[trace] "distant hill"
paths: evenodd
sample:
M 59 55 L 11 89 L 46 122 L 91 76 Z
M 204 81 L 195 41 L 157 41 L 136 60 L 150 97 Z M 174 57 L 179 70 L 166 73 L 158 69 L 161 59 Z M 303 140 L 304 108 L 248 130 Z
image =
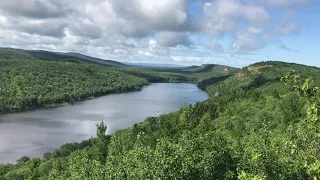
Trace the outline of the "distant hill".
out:
M 154 67 L 169 68 L 180 68 L 185 67 L 185 66 L 174 64 L 168 64 L 152 63 L 135 63 L 123 62 L 123 63 L 131 66 L 144 67 Z
M 0 59 L 11 60 L 53 60 L 53 61 L 57 60 L 76 61 L 80 61 L 95 64 L 104 66 L 109 67 L 128 67 L 128 65 L 116 61 L 110 60 L 105 60 L 88 56 L 78 53 L 70 53 L 72 52 L 66 53 L 54 52 L 39 50 L 25 50 L 21 49 L 5 48 L 0 48 Z
M 16 164 L 0 164 L 0 179 L 8 180 L 15 179 L 147 179 L 233 179 L 247 180 L 292 179 L 319 179 L 320 175 L 319 129 L 320 125 L 320 68 L 290 63 L 268 61 L 254 64 L 241 69 L 215 65 L 207 65 L 185 68 L 185 72 L 167 68 L 170 72 L 159 69 L 154 70 L 146 68 L 123 68 L 119 70 L 122 76 L 114 75 L 118 82 L 111 84 L 105 83 L 116 86 L 119 81 L 124 85 L 135 82 L 136 86 L 143 82 L 140 78 L 145 78 L 150 82 L 165 80 L 169 82 L 188 82 L 193 79 L 197 82 L 199 87 L 207 92 L 209 96 L 208 100 L 184 107 L 173 113 L 148 118 L 144 121 L 110 135 L 104 134 L 107 127 L 103 122 L 97 126 L 97 136 L 79 143 L 68 143 L 50 153 L 46 153 L 42 159 L 25 157 L 20 158 Z M 51 78 L 54 73 L 58 75 L 63 74 L 55 71 L 49 73 L 43 69 L 40 77 L 38 72 L 26 72 L 22 75 L 11 71 L 15 65 L 17 70 L 27 69 L 9 61 L 13 65 L 6 68 L 0 64 L 7 78 L 0 76 L 0 82 L 7 82 L 0 90 L 6 91 L 0 95 L 6 95 L 0 102 L 6 102 L 10 106 L 16 107 L 17 103 L 9 102 L 24 98 L 20 104 L 25 105 L 36 102 L 32 92 L 44 92 L 42 84 L 38 82 L 40 91 L 30 91 L 28 82 L 31 77 L 41 82 L 46 80 L 37 77 Z M 66 84 L 69 91 L 76 92 L 85 88 L 73 88 L 72 84 L 64 83 L 71 79 L 75 82 L 84 83 L 81 78 L 98 81 L 95 86 L 99 93 L 100 81 L 111 80 L 110 78 L 97 78 L 99 72 L 90 76 L 90 71 L 84 71 L 86 76 L 78 78 L 77 74 L 83 75 L 83 70 L 74 69 L 75 65 L 72 71 L 68 71 L 71 77 L 76 73 L 77 80 L 66 76 L 56 76 L 64 80 L 45 85 L 49 88 L 58 88 L 57 84 L 61 84 L 61 95 L 55 91 L 51 91 L 57 96 L 48 95 L 48 100 L 52 101 L 51 97 L 63 98 L 75 97 L 64 90 Z M 23 87 L 31 96 L 26 98 L 19 96 L 19 92 Z M 43 62 L 44 66 L 50 69 L 50 64 L 57 62 Z M 124 73 L 132 75 L 132 79 L 126 80 Z M 44 96 L 37 96 L 41 103 Z M 91 86 L 87 86 L 90 94 Z M 97 67 L 102 71 L 106 68 Z M 12 99 L 12 93 L 17 97 Z M 33 63 L 24 63 L 28 65 Z
M 219 65 L 211 64 L 204 64 L 200 66 L 190 66 L 182 69 L 181 71 L 194 72 L 209 72 L 215 67 Z

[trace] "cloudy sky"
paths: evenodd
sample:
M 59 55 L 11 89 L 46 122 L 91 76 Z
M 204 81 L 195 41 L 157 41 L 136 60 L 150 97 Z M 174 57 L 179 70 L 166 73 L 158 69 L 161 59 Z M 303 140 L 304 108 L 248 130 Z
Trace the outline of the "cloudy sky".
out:
M 130 62 L 168 63 L 185 65 L 211 63 L 230 65 L 239 67 L 265 60 L 276 60 L 320 66 L 320 53 L 319 49 L 320 31 L 320 3 L 316 0 L 0 0 L 0 46 L 28 49 L 39 49 L 65 52 L 72 51 L 106 59 Z

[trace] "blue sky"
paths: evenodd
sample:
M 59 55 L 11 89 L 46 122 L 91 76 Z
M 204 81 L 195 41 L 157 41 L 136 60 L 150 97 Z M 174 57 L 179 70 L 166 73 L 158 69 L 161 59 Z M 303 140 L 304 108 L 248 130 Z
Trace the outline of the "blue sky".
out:
M 320 36 L 319 26 L 320 12 L 320 3 L 316 0 L 194 0 L 161 0 L 157 1 L 143 0 L 83 0 L 76 3 L 72 0 L 42 0 L 38 1 L 32 0 L 1 0 L 0 5 L 0 46 L 27 49 L 39 49 L 65 52 L 72 51 L 106 59 L 130 62 L 168 63 L 172 64 L 189 65 L 208 63 L 221 64 L 240 67 L 261 61 L 272 60 L 292 62 L 316 66 L 320 67 L 318 40 Z M 22 6 L 15 6 L 18 2 Z
M 310 2 L 306 6 L 294 7 L 289 10 L 294 12 L 294 19 L 290 20 L 300 25 L 299 26 L 297 31 L 291 34 L 279 36 L 277 40 L 273 42 L 268 43 L 264 48 L 258 50 L 251 53 L 241 54 L 233 54 L 234 57 L 230 57 L 230 59 L 243 59 L 243 62 L 238 60 L 234 60 L 234 62 L 239 62 L 240 66 L 247 64 L 253 63 L 258 61 L 269 60 L 276 60 L 288 62 L 292 62 L 316 66 L 320 67 L 320 53 L 319 49 L 320 31 L 320 22 L 319 24 L 320 16 L 320 3 L 315 2 Z M 189 0 L 188 3 L 189 12 L 193 16 L 197 18 L 203 18 L 203 12 L 202 7 L 198 5 L 206 2 L 210 2 L 212 1 L 207 1 Z M 231 41 L 232 43 L 232 34 L 226 34 L 217 40 L 226 50 Z M 270 15 L 274 18 L 274 22 L 281 18 L 281 12 L 284 9 L 272 8 L 268 7 Z M 202 36 L 203 41 L 209 42 L 211 37 Z M 221 54 L 219 53 L 213 53 L 216 54 Z

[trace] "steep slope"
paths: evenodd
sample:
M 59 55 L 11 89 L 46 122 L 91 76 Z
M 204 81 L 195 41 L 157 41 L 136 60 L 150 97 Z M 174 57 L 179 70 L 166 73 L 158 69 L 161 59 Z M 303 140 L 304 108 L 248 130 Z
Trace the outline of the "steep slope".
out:
M 77 53 L 65 53 L 53 52 L 38 50 L 24 50 L 20 49 L 4 48 L 0 48 L 0 59 L 11 60 L 55 60 L 55 61 L 59 60 L 76 61 L 76 60 L 85 62 L 104 66 L 109 67 L 128 67 L 128 65 L 115 61 L 109 60 L 105 60 L 97 58 L 87 56 Z

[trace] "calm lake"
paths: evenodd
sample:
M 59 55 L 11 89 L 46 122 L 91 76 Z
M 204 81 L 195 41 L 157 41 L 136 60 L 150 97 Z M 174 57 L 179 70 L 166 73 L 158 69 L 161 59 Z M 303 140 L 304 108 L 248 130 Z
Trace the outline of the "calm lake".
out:
M 72 106 L 67 106 L 48 109 L 41 109 L 25 112 L 0 115 L 0 163 L 14 162 L 19 158 L 23 156 L 36 157 L 42 157 L 45 152 L 50 152 L 66 143 L 77 142 L 87 139 L 95 135 L 96 129 L 95 124 L 103 120 L 108 126 L 107 134 L 109 134 L 121 129 L 126 128 L 151 116 L 156 116 L 178 110 L 186 104 L 193 104 L 199 101 L 203 101 L 207 99 L 207 93 L 198 89 L 195 84 L 177 83 L 156 83 L 149 86 L 144 87 L 142 91 L 118 94 L 112 94 L 97 98 L 76 103 Z

